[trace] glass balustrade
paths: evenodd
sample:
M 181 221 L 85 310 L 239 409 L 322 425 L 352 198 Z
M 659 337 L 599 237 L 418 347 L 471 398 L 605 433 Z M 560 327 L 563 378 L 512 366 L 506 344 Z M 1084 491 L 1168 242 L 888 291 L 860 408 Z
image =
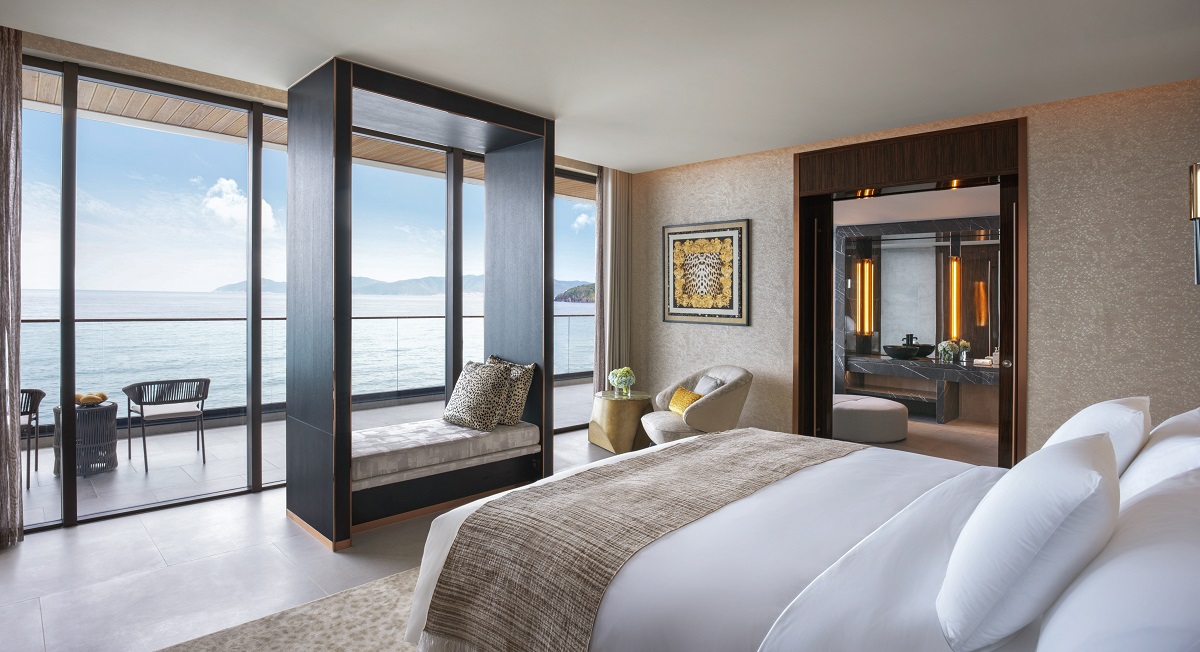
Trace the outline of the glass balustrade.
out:
M 242 410 L 246 401 L 245 346 L 245 319 L 231 318 L 179 318 L 80 319 L 77 323 L 78 348 L 90 352 L 77 360 L 77 385 L 90 391 L 102 391 L 121 403 L 121 388 L 135 382 L 168 378 L 210 377 L 212 383 L 205 411 Z M 396 393 L 436 393 L 442 391 L 444 352 L 439 345 L 444 331 L 443 316 L 387 316 L 354 319 L 355 399 L 367 401 Z M 41 407 L 43 425 L 53 423 L 52 408 L 58 404 L 58 319 L 27 319 L 22 322 L 22 385 L 44 389 L 48 394 Z M 557 377 L 591 373 L 593 365 L 595 333 L 594 314 L 555 316 L 555 371 Z M 286 344 L 286 318 L 263 319 L 263 402 L 267 409 L 281 408 L 285 398 Z M 483 361 L 483 317 L 465 316 L 464 321 L 464 359 Z

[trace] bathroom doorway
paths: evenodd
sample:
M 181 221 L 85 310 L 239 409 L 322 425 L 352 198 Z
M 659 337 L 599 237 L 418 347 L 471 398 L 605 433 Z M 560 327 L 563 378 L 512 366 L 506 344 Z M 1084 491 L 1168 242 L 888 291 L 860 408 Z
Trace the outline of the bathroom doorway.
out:
M 984 300 L 990 308 L 998 301 L 988 319 L 998 325 L 998 368 L 995 464 L 1009 468 L 1025 456 L 1027 334 L 1027 189 L 1026 122 L 1022 118 L 798 153 L 794 157 L 795 168 L 794 329 L 794 376 L 793 429 L 800 434 L 832 438 L 835 390 L 839 377 L 845 383 L 845 339 L 835 338 L 835 328 L 845 329 L 845 312 L 835 313 L 835 201 L 903 195 L 929 191 L 959 193 L 974 187 L 998 186 L 999 208 L 991 217 L 998 218 L 999 228 L 995 232 L 999 251 L 992 291 Z M 972 342 L 971 364 L 991 353 L 975 347 L 983 342 Z M 836 341 L 842 348 L 841 374 L 837 372 Z M 946 231 L 924 230 L 935 243 Z M 956 263 L 961 284 L 964 261 L 960 255 Z M 959 285 L 958 315 L 965 305 Z M 877 328 L 861 335 L 875 337 L 882 335 Z M 954 385 L 943 385 L 943 392 L 954 392 Z M 878 271 L 865 265 L 862 274 Z M 962 383 L 958 383 L 960 416 Z M 971 402 L 970 410 L 984 402 Z M 962 247 L 962 236 L 955 246 Z M 934 319 L 944 322 L 946 315 Z
M 1000 346 L 1003 336 L 1000 319 L 1000 188 L 998 178 L 986 178 L 896 187 L 881 193 L 840 193 L 833 202 L 834 242 L 833 437 L 982 465 L 996 465 L 999 458 Z

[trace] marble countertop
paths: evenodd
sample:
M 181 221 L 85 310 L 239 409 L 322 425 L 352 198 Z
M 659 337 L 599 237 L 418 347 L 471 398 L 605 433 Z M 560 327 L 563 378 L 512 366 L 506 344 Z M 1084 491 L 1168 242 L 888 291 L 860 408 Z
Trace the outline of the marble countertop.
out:
M 932 358 L 918 358 L 907 360 L 894 359 L 886 356 L 853 354 L 846 354 L 846 369 L 851 372 L 897 376 L 954 382 L 963 382 L 975 384 L 995 385 L 999 383 L 1000 367 L 985 365 L 976 365 L 970 362 L 964 363 L 944 363 Z

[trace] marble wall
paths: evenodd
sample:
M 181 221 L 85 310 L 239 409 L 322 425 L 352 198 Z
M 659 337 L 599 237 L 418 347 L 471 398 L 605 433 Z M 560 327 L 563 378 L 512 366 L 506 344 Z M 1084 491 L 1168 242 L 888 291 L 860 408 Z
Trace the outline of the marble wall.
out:
M 1155 422 L 1200 405 L 1200 288 L 1192 284 L 1191 226 L 1188 222 L 1187 166 L 1200 158 L 1200 79 L 1008 110 L 635 174 L 633 185 L 633 361 L 642 390 L 656 391 L 702 366 L 723 363 L 742 365 L 756 375 L 741 425 L 788 430 L 791 424 L 793 347 L 791 278 L 793 239 L 792 155 L 797 152 L 1023 116 L 1029 119 L 1029 360 L 1028 451 L 1039 449 L 1055 428 L 1077 410 L 1095 401 L 1130 395 L 1151 395 Z M 751 218 L 751 327 L 662 323 L 661 226 L 737 218 Z

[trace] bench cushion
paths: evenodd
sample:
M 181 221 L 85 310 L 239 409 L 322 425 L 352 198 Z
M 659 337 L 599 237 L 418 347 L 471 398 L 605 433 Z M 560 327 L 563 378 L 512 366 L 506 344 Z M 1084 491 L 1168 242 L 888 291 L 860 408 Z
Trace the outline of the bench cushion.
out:
M 480 431 L 436 419 L 358 430 L 352 433 L 352 488 L 357 490 L 539 452 L 540 448 L 540 429 L 536 426 L 523 421 L 511 426 L 501 425 L 490 431 Z

